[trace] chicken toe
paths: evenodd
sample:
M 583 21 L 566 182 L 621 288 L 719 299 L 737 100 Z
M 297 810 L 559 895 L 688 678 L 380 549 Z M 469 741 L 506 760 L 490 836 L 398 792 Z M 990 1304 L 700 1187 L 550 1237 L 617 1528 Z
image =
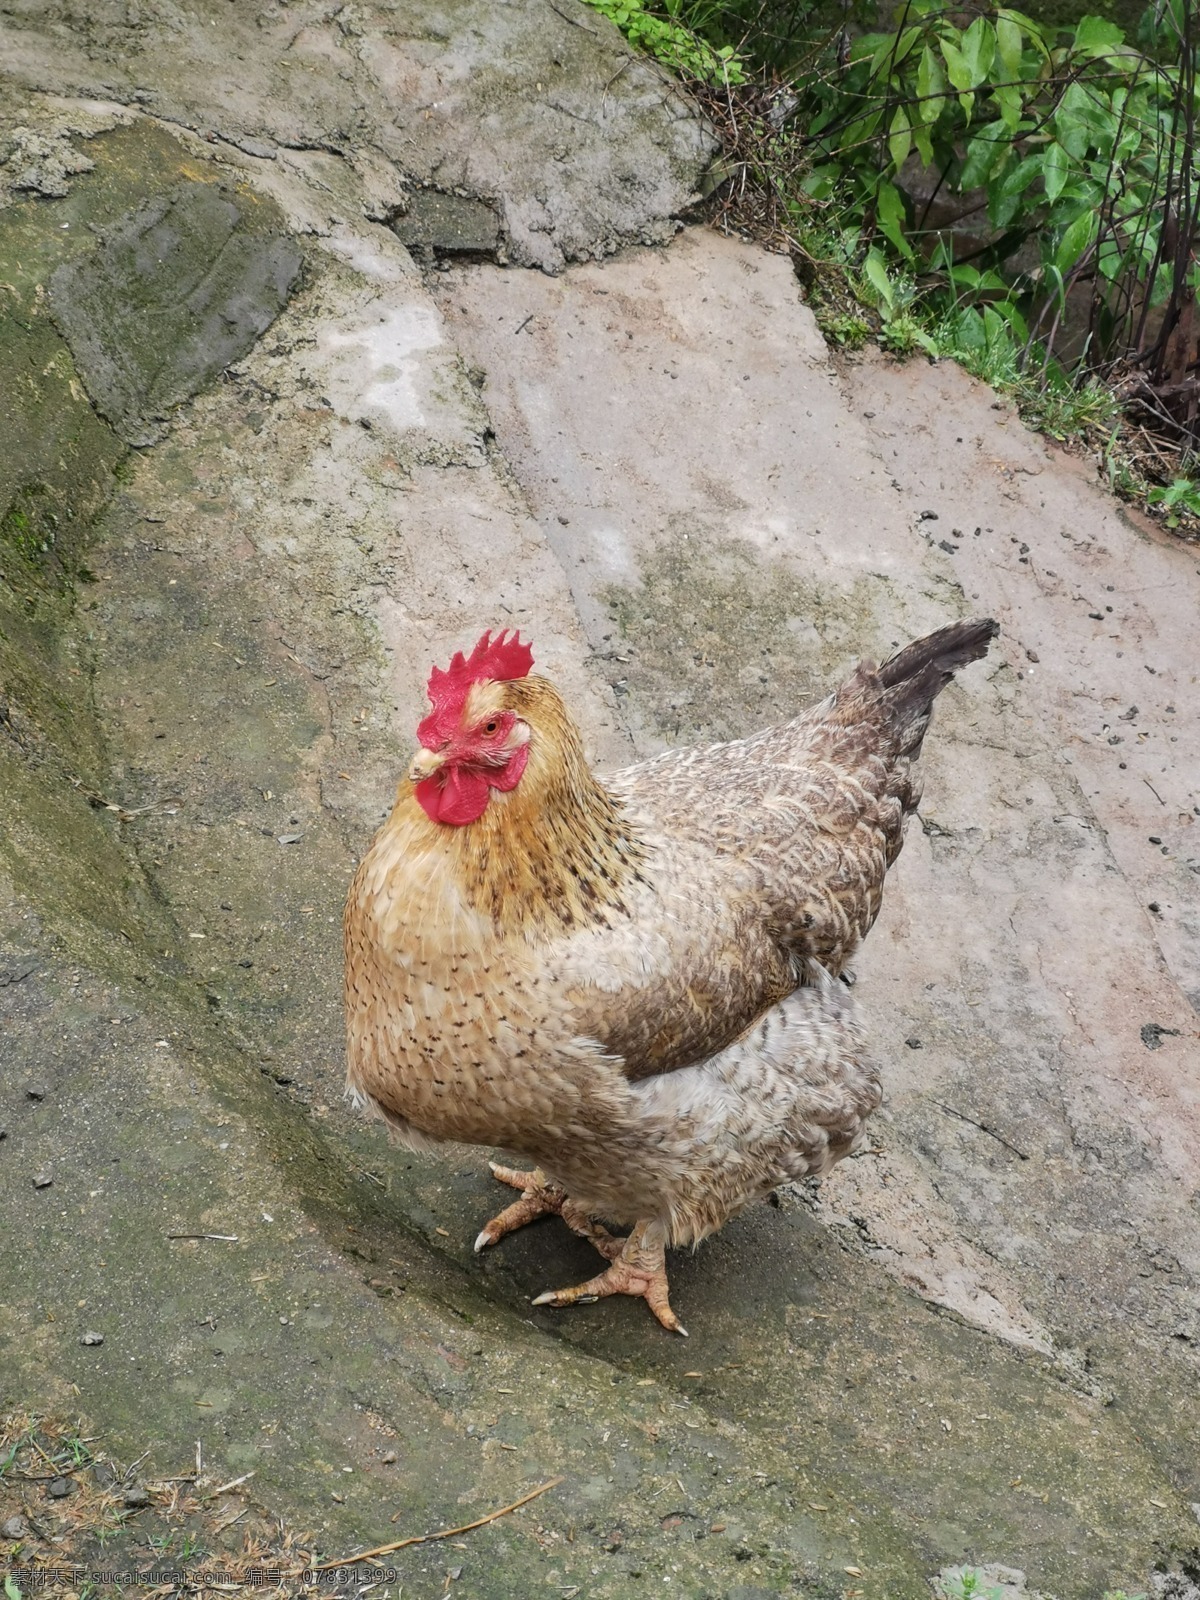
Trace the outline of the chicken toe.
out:
M 532 1304 L 564 1307 L 579 1303 L 586 1304 L 614 1294 L 624 1294 L 644 1298 L 663 1328 L 686 1337 L 687 1333 L 670 1306 L 662 1227 L 656 1222 L 639 1222 L 627 1239 L 621 1240 L 612 1236 L 592 1237 L 592 1241 L 612 1262 L 606 1270 L 584 1283 L 568 1289 L 544 1292 L 533 1300 Z
M 490 1220 L 477 1236 L 473 1247 L 476 1254 L 508 1234 L 545 1215 L 561 1213 L 567 1197 L 561 1188 L 549 1183 L 541 1170 L 522 1171 L 489 1162 L 490 1169 L 498 1180 L 522 1191 L 521 1198 L 511 1204 Z

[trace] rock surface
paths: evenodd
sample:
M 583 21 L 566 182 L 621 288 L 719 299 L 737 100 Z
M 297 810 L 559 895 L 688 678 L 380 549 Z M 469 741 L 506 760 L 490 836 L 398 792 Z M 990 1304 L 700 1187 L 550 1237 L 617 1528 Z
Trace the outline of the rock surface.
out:
M 0 52 L 13 86 L 145 107 L 161 119 L 311 177 L 318 209 L 347 187 L 379 220 L 404 219 L 421 188 L 487 204 L 499 219 L 504 251 L 511 262 L 557 272 L 567 260 L 604 254 L 632 240 L 662 241 L 672 236 L 673 218 L 693 201 L 716 142 L 673 81 L 626 45 L 614 27 L 578 0 L 387 0 L 342 5 L 316 0 L 232 7 L 224 0 L 146 7 L 104 0 L 81 11 L 63 0 L 14 0 L 0 8 Z M 24 145 L 11 159 L 13 187 L 62 184 L 61 160 L 33 168 Z M 446 223 L 423 242 L 450 250 L 464 247 Z
M 928 1597 L 938 1571 L 987 1563 L 1063 1600 L 1146 1588 L 1151 1565 L 1197 1560 L 1200 1114 L 1197 1039 L 1196 554 L 1136 526 L 1080 469 L 953 368 L 831 363 L 786 262 L 703 231 L 549 276 L 470 264 L 424 278 L 390 225 L 416 182 L 493 209 L 509 257 L 553 268 L 665 230 L 699 175 L 708 135 L 590 11 L 554 6 L 420 8 L 91 8 L 85 25 L 44 4 L 0 7 L 11 89 L 0 118 L 60 153 L 52 183 L 14 188 L 0 221 L 3 292 L 0 485 L 0 1004 L 5 1022 L 0 1187 L 18 1249 L 0 1263 L 0 1404 L 76 1412 L 165 1475 L 186 1469 L 199 1436 L 217 1483 L 251 1471 L 263 1504 L 312 1528 L 329 1556 L 477 1515 L 560 1473 L 564 1483 L 524 1511 L 467 1536 L 463 1586 L 485 1597 L 571 1590 L 622 1597 L 654 1583 L 684 1594 Z M 494 624 L 525 627 L 606 765 L 670 742 L 724 736 L 785 714 L 855 659 L 970 610 L 1001 617 L 1002 648 L 945 696 L 928 747 L 927 798 L 857 972 L 889 1093 L 872 1150 L 818 1190 L 784 1193 L 672 1268 L 690 1344 L 665 1339 L 637 1304 L 531 1311 L 529 1296 L 590 1269 L 587 1247 L 549 1223 L 476 1260 L 469 1243 L 495 1200 L 480 1151 L 405 1156 L 341 1108 L 339 907 L 355 860 L 390 801 L 432 662 Z M 84 318 L 88 296 L 184 194 L 233 229 L 242 266 L 218 293 L 187 253 L 164 256 L 159 320 Z M 530 94 L 469 67 L 486 53 L 548 83 L 553 50 L 586 118 L 569 160 L 529 143 Z M 411 1593 L 442 1593 L 448 1562 L 433 1545 L 403 1552 Z M 188 357 L 187 305 L 231 328 L 206 365 Z M 107 406 L 93 346 L 123 359 Z M 412 245 L 437 257 L 452 205 Z M 620 179 L 635 123 L 640 188 Z M 503 183 L 468 171 L 474 159 L 508 167 Z M 460 239 L 487 219 L 459 207 Z

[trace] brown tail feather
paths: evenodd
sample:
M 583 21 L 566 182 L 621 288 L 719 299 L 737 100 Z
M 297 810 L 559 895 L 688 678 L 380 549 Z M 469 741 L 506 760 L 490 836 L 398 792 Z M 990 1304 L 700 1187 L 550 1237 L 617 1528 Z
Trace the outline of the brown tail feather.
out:
M 996 619 L 982 618 L 952 624 L 902 648 L 878 669 L 878 680 L 887 693 L 886 699 L 893 716 L 902 721 L 927 709 L 959 668 L 986 655 L 991 641 L 1000 631 Z
M 882 664 L 878 670 L 879 681 L 887 688 L 895 687 L 915 677 L 927 667 L 936 666 L 943 672 L 946 680 L 960 667 L 985 655 L 992 639 L 999 633 L 999 623 L 993 618 L 977 618 L 949 625 L 907 645 Z

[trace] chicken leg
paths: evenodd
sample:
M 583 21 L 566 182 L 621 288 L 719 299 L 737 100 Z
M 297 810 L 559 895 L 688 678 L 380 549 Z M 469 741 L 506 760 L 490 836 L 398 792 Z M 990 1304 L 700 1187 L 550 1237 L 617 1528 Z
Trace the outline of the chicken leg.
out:
M 592 1242 L 612 1263 L 606 1270 L 581 1285 L 558 1291 L 546 1291 L 533 1300 L 532 1304 L 562 1307 L 579 1303 L 590 1303 L 616 1293 L 644 1298 L 663 1328 L 687 1337 L 687 1331 L 680 1323 L 669 1303 L 669 1289 L 665 1265 L 665 1240 L 662 1225 L 654 1221 L 638 1222 L 628 1237 L 623 1239 L 598 1230 L 587 1233 Z
M 669 1303 L 669 1290 L 665 1267 L 665 1244 L 662 1226 L 652 1222 L 639 1222 L 627 1238 L 612 1234 L 571 1202 L 562 1188 L 549 1182 L 540 1168 L 523 1171 L 489 1162 L 494 1177 L 522 1192 L 520 1197 L 491 1220 L 478 1235 L 473 1248 L 477 1254 L 510 1233 L 544 1215 L 559 1214 L 573 1231 L 588 1239 L 612 1264 L 603 1272 L 580 1285 L 559 1291 L 547 1291 L 535 1298 L 532 1304 L 562 1306 L 591 1303 L 617 1293 L 644 1298 L 663 1327 L 687 1337 Z

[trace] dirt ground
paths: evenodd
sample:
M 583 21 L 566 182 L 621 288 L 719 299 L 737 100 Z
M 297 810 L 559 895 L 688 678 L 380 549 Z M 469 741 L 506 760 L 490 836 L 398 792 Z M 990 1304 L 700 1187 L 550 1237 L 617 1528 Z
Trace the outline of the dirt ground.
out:
M 220 1555 L 285 1577 L 414 1535 L 482 1525 L 389 1554 L 396 1577 L 344 1577 L 340 1593 L 503 1595 L 928 1598 L 938 1572 L 962 1565 L 1013 1568 L 1007 1595 L 1187 1594 L 1200 1569 L 1200 1029 L 1200 709 L 1193 644 L 1200 557 L 1121 510 L 1094 469 L 1027 432 L 1008 406 L 951 366 L 830 358 L 786 258 L 671 220 L 700 188 L 712 140 L 683 100 L 582 6 L 527 0 L 505 7 L 175 5 L 1 6 L 0 418 L 0 786 L 0 1183 L 13 1246 L 0 1260 L 0 1554 L 17 1570 L 170 1556 L 196 1592 Z M 863 655 L 973 611 L 1001 619 L 1000 647 L 944 696 L 927 747 L 926 798 L 855 972 L 888 1094 L 869 1150 L 818 1188 L 786 1191 L 671 1268 L 689 1343 L 668 1340 L 635 1303 L 534 1310 L 529 1298 L 588 1266 L 588 1247 L 549 1222 L 476 1259 L 469 1245 L 496 1200 L 481 1151 L 405 1155 L 342 1105 L 339 914 L 347 883 L 410 750 L 429 665 L 491 625 L 521 626 L 571 702 L 600 765 L 783 718 Z

